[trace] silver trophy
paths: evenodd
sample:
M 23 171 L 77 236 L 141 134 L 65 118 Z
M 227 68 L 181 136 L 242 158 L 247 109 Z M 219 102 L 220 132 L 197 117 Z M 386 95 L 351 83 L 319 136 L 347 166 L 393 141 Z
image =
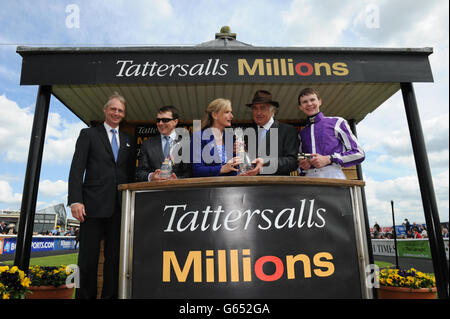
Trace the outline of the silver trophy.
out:
M 297 157 L 298 161 L 305 159 L 310 159 L 314 158 L 314 156 L 308 153 L 298 153 Z
M 160 169 L 160 177 L 169 179 L 172 175 L 172 166 L 173 168 L 172 160 L 168 157 L 166 157 L 163 162 Z
M 160 177 L 169 179 L 172 175 L 173 171 L 173 167 L 174 163 L 173 162 L 174 158 L 172 153 L 175 148 L 176 150 L 175 146 L 180 142 L 176 142 L 171 140 L 170 143 L 169 150 L 169 154 L 164 160 L 161 166 L 160 171 Z
M 236 128 L 234 132 L 235 132 L 236 140 L 236 155 L 240 158 L 242 162 L 239 166 L 239 170 L 238 174 L 241 174 L 246 172 L 252 169 L 252 164 L 247 152 L 245 152 L 244 134 L 242 128 Z

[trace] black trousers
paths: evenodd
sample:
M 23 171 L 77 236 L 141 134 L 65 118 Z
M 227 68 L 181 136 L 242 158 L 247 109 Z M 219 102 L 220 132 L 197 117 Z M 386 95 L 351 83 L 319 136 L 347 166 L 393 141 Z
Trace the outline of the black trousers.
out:
M 119 259 L 120 252 L 121 214 L 119 205 L 118 204 L 116 210 L 112 216 L 108 218 L 90 218 L 86 215 L 84 223 L 80 223 L 79 246 L 78 264 L 80 272 L 80 286 L 76 291 L 76 299 L 95 299 L 97 295 L 97 280 L 98 260 L 100 249 L 101 240 L 104 239 L 104 256 L 103 283 L 101 299 L 118 299 L 118 293 Z

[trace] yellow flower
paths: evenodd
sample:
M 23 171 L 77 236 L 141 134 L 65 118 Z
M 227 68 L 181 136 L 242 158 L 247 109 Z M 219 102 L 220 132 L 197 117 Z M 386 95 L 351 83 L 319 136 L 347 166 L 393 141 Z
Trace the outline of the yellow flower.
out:
M 3 294 L 2 299 L 10 299 L 10 295 L 8 293 L 4 293 L 6 294 Z
M 14 273 L 19 270 L 17 266 L 13 266 L 10 270 L 9 272 L 12 273 Z
M 27 287 L 27 288 L 29 287 L 31 282 L 29 278 L 27 277 L 26 277 L 22 279 L 21 282 L 21 283 L 23 287 Z
M 426 287 L 430 288 L 435 287 L 435 277 L 431 274 L 427 274 L 416 270 L 413 268 L 408 270 L 390 269 L 383 269 L 377 274 L 379 281 L 381 285 L 397 287 L 408 287 L 412 289 L 418 289 L 416 288 Z

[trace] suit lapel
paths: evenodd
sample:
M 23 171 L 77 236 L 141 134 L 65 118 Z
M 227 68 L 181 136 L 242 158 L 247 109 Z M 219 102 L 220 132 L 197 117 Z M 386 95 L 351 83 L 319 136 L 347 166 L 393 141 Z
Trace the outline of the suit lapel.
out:
M 275 129 L 279 129 L 279 122 L 276 120 L 274 120 L 274 121 L 266 135 L 266 143 L 267 149 L 270 149 L 270 135 L 271 129 Z M 280 139 L 279 134 L 280 136 L 280 131 L 278 130 L 278 142 Z
M 112 151 L 111 144 L 108 137 L 106 130 L 103 124 L 96 127 L 96 128 L 98 132 L 100 139 L 104 145 L 105 148 L 108 153 L 113 161 L 114 161 L 114 156 Z
M 126 153 L 124 152 L 129 149 L 130 145 L 130 141 L 129 140 L 130 136 L 127 134 L 119 130 L 119 137 L 120 141 L 119 154 L 117 157 L 117 163 L 119 163 L 119 160 L 123 159 Z
M 158 156 L 160 161 L 159 164 L 160 166 L 164 160 L 164 156 L 162 148 L 161 135 L 160 133 L 159 135 L 158 135 L 154 137 L 154 141 L 152 144 L 152 151 L 155 152 L 155 158 L 158 158 Z
M 121 158 L 123 155 L 123 150 L 125 147 L 125 137 L 121 130 L 119 128 L 119 142 L 120 142 L 118 154 L 117 158 L 117 162 L 118 164 L 121 159 Z

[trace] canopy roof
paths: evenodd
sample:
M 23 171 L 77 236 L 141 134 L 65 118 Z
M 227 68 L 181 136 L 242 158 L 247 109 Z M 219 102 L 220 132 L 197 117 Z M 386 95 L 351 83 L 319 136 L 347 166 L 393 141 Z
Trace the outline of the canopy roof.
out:
M 428 58 L 433 48 L 346 48 L 298 47 L 259 47 L 236 41 L 234 35 L 219 33 L 215 40 L 192 46 L 106 47 L 18 47 L 17 51 L 23 58 L 21 85 L 51 85 L 53 94 L 85 123 L 103 120 L 104 116 L 102 107 L 109 95 L 116 91 L 127 99 L 127 120 L 136 122 L 153 120 L 160 106 L 173 105 L 179 108 L 182 122 L 201 118 L 209 102 L 220 96 L 232 100 L 234 120 L 251 120 L 251 111 L 245 104 L 250 102 L 256 89 L 267 89 L 280 104 L 276 117 L 283 121 L 302 121 L 305 117 L 297 108 L 297 97 L 300 90 L 306 87 L 314 87 L 320 90 L 323 101 L 322 111 L 327 115 L 340 116 L 358 123 L 400 89 L 400 82 L 432 82 L 433 78 Z

